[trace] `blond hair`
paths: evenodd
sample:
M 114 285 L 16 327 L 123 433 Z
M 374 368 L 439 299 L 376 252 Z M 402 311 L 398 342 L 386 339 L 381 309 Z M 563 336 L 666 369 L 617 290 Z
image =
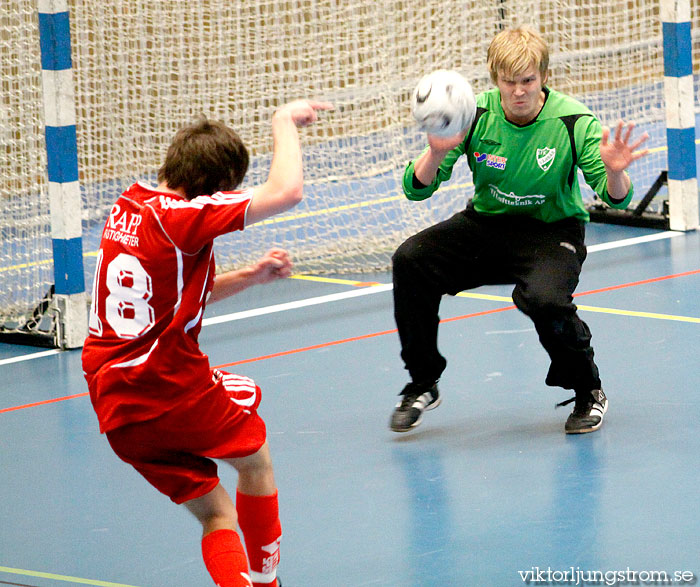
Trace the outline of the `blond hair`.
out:
M 517 28 L 506 29 L 497 34 L 492 41 L 487 52 L 487 64 L 492 82 L 496 85 L 499 75 L 511 78 L 522 73 L 532 66 L 538 69 L 544 81 L 547 76 L 549 61 L 549 51 L 546 43 L 538 31 L 526 24 Z

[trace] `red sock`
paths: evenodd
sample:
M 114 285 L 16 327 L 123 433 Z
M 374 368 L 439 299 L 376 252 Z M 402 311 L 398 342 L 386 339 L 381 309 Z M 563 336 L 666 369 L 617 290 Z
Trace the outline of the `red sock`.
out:
M 236 501 L 236 507 L 238 515 L 238 522 L 244 537 L 251 573 L 251 577 L 254 587 L 277 587 L 276 571 L 279 560 L 279 545 L 281 538 L 281 525 L 279 520 L 278 501 L 278 495 L 276 490 L 273 495 L 263 496 L 252 496 L 237 492 Z
M 248 562 L 242 544 L 236 531 L 223 529 L 215 531 L 203 537 L 202 542 L 202 552 L 205 565 L 216 585 L 220 587 L 251 587 L 251 582 L 248 572 Z

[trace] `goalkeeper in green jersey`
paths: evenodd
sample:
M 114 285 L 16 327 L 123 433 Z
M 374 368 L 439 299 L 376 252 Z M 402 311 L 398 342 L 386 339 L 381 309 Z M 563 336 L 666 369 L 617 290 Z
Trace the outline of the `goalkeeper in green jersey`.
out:
M 647 151 L 636 151 L 648 136 L 631 141 L 633 125 L 620 122 L 611 134 L 583 104 L 546 86 L 549 59 L 547 45 L 541 36 L 528 26 L 497 33 L 488 50 L 487 63 L 495 88 L 478 95 L 475 122 L 463 133 L 450 139 L 428 135 L 428 146 L 418 158 L 407 165 L 403 181 L 404 192 L 410 200 L 428 199 L 451 174 L 455 162 L 466 155 L 472 173 L 475 193 L 465 210 L 407 239 L 393 255 L 394 311 L 401 344 L 401 356 L 412 379 L 404 389 L 391 417 L 390 429 L 405 433 L 420 423 L 424 411 L 440 405 L 437 383 L 447 364 L 437 347 L 438 313 L 441 296 L 489 284 L 514 284 L 513 299 L 517 307 L 533 321 L 541 343 L 551 358 L 546 384 L 574 391 L 574 408 L 565 425 L 566 433 L 585 433 L 599 429 L 608 406 L 594 358 L 589 328 L 579 317 L 572 298 L 587 251 L 584 243 L 585 225 L 589 218 L 580 194 L 577 169 L 602 200 L 614 208 L 626 208 L 634 191 L 625 169 Z

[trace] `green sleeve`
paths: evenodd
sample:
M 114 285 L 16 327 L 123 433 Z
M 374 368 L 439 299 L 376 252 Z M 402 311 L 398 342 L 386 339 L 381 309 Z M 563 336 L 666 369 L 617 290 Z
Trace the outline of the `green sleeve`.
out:
M 431 184 L 422 188 L 415 188 L 413 184 L 414 172 L 414 160 L 410 161 L 406 166 L 403 177 L 403 190 L 405 195 L 409 200 L 418 201 L 424 200 L 432 196 L 442 182 L 450 179 L 454 165 L 459 157 L 464 154 L 465 147 L 464 142 L 456 148 L 448 152 L 445 158 L 440 165 L 435 178 Z M 421 154 L 421 155 L 427 151 L 427 146 Z
M 583 173 L 586 182 L 604 202 L 614 208 L 623 209 L 627 208 L 634 194 L 634 189 L 632 183 L 625 198 L 615 203 L 611 200 L 607 190 L 607 177 L 604 165 L 600 156 L 600 144 L 602 129 L 599 121 L 593 117 L 585 117 L 587 124 L 577 125 L 576 140 L 577 145 L 583 145 L 578 156 L 578 165 Z

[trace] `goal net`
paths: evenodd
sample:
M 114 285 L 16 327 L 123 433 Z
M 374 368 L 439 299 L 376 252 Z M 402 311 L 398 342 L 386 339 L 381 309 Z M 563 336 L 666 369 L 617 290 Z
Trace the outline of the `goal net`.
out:
M 102 225 L 117 195 L 136 180 L 152 182 L 175 130 L 202 114 L 232 124 L 252 151 L 252 163 L 245 186 L 265 180 L 271 156 L 270 118 L 278 104 L 305 96 L 334 102 L 336 111 L 322 114 L 320 123 L 301 130 L 306 182 L 304 202 L 288 213 L 218 240 L 215 251 L 220 269 L 248 264 L 273 244 L 290 250 L 298 271 L 344 273 L 388 268 L 391 253 L 406 236 L 463 208 L 472 191 L 469 169 L 458 164 L 452 180 L 427 202 L 411 203 L 401 195 L 400 182 L 405 164 L 422 150 L 425 140 L 411 120 L 408 96 L 421 75 L 436 68 L 457 69 L 471 80 L 476 92 L 490 88 L 485 61 L 489 39 L 505 25 L 528 22 L 540 30 L 551 46 L 550 86 L 582 100 L 609 126 L 622 117 L 650 133 L 651 154 L 629 169 L 640 198 L 667 165 L 663 84 L 663 52 L 658 0 L 504 0 L 491 2 L 375 0 L 171 0 L 165 3 L 149 0 L 69 0 L 69 6 L 82 212 L 85 283 L 91 283 Z M 38 33 L 35 0 L 4 0 L 0 20 L 0 148 L 4 158 L 0 184 L 0 323 L 7 329 L 25 327 L 53 284 Z M 700 11 L 693 7 L 693 30 L 700 30 Z

